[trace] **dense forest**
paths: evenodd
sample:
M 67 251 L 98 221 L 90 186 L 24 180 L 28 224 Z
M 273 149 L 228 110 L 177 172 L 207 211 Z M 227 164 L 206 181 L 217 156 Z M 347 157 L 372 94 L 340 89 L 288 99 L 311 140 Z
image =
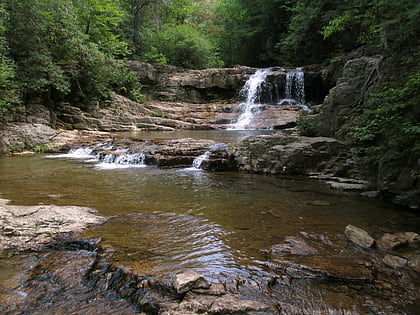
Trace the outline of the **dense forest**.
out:
M 361 55 L 381 55 L 385 57 L 382 80 L 376 94 L 361 106 L 353 118 L 356 123 L 349 135 L 357 148 L 376 163 L 390 149 L 403 157 L 417 158 L 420 151 L 419 134 L 420 81 L 419 66 L 420 5 L 417 0 L 183 0 L 24 0 L 3 0 L 0 4 L 0 121 L 5 122 L 15 119 L 15 113 L 29 108 L 34 103 L 41 103 L 53 110 L 56 103 L 66 101 L 86 111 L 92 101 L 99 101 L 104 107 L 113 100 L 111 90 L 137 101 L 144 101 L 140 85 L 123 60 L 137 60 L 158 65 L 167 64 L 195 69 L 214 67 L 230 67 L 238 64 L 258 67 L 319 64 L 328 67 L 336 65 L 337 73 L 355 50 Z M 411 176 L 418 177 L 419 173 L 414 169 Z
M 4 0 L 0 5 L 0 111 L 1 115 L 32 98 L 41 97 L 47 102 L 54 102 L 65 99 L 81 104 L 93 99 L 106 100 L 111 89 L 124 93 L 134 98 L 139 97 L 138 85 L 118 60 L 131 59 L 160 64 L 169 64 L 190 68 L 201 68 L 231 66 L 238 64 L 256 66 L 325 64 L 340 59 L 343 54 L 363 45 L 390 54 L 403 50 L 414 51 L 405 62 L 412 64 L 418 57 L 419 13 L 420 9 L 417 0 L 359 0 L 355 1 L 315 0 L 158 0 L 73 0 L 69 1 L 53 0 Z

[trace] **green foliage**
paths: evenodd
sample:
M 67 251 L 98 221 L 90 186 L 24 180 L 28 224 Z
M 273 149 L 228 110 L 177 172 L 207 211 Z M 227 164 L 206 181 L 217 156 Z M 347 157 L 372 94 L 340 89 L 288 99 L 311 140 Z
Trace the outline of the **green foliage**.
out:
M 13 109 L 16 108 L 16 104 L 19 102 L 18 93 L 18 88 L 14 80 L 16 75 L 15 71 L 16 71 L 15 65 L 12 59 L 7 56 L 9 47 L 8 46 L 8 42 L 5 36 L 6 27 L 4 22 L 5 22 L 8 16 L 1 3 L 0 5 L 0 121 L 7 120 L 8 116 Z
M 137 102 L 141 103 L 145 103 L 146 99 L 144 95 L 142 95 L 141 90 L 142 86 L 137 77 L 135 73 L 130 70 L 128 65 L 120 61 L 115 61 L 112 66 L 112 74 L 109 75 L 111 88 L 117 93 L 125 96 Z
M 199 69 L 220 66 L 220 62 L 215 53 L 215 49 L 207 38 L 194 27 L 186 24 L 182 24 L 172 27 L 168 27 L 162 30 L 156 40 L 155 44 L 158 50 L 168 61 L 168 63 L 186 68 Z
M 386 155 L 391 155 L 396 159 L 412 159 L 417 160 L 420 156 L 420 144 L 418 140 L 420 137 L 420 118 L 417 108 L 420 103 L 420 71 L 413 71 L 407 75 L 403 83 L 391 82 L 383 86 L 383 90 L 379 93 L 372 95 L 360 111 L 354 118 L 357 123 L 350 134 L 361 152 L 373 163 L 378 163 L 381 158 Z M 413 170 L 412 174 L 417 175 L 419 170 Z
M 88 36 L 90 41 L 96 44 L 104 52 L 117 56 L 124 56 L 129 54 L 128 45 L 125 41 L 121 40 L 121 34 L 118 34 L 119 26 L 123 23 L 125 13 L 120 5 L 119 1 L 107 0 L 73 0 L 75 11 L 77 15 L 77 19 L 81 26 L 84 33 Z
M 226 0 L 228 1 L 218 0 L 215 5 L 215 11 L 214 24 L 218 26 L 218 31 L 215 38 L 220 55 L 226 65 L 231 66 L 244 61 L 244 53 L 247 48 L 246 42 L 248 41 L 250 31 L 249 18 L 246 10 L 241 1 L 237 0 Z
M 48 147 L 46 145 L 42 144 L 36 144 L 34 147 L 34 151 L 40 153 L 44 153 L 48 151 Z
M 420 27 L 418 22 L 420 18 L 420 5 L 418 1 L 414 0 L 393 0 L 371 1 L 358 0 L 350 2 L 344 1 L 335 13 L 338 15 L 331 19 L 321 32 L 326 39 L 337 33 L 342 33 L 351 29 L 358 28 L 358 42 L 365 44 L 375 44 L 387 48 L 398 48 L 407 40 L 419 33 Z
M 315 136 L 316 134 L 315 125 L 314 121 L 311 121 L 309 116 L 307 112 L 303 112 L 297 117 L 296 121 L 299 132 L 299 135 L 306 136 Z

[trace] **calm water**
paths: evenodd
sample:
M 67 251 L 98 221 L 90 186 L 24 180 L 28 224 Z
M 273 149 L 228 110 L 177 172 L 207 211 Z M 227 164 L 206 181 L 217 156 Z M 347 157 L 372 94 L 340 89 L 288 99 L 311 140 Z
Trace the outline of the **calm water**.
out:
M 301 178 L 285 178 L 237 173 L 212 173 L 182 169 L 159 169 L 151 167 L 100 170 L 91 162 L 61 158 L 38 156 L 0 157 L 0 197 L 12 200 L 12 204 L 29 205 L 42 203 L 47 204 L 88 206 L 97 209 L 102 216 L 111 217 L 107 223 L 84 232 L 85 237 L 102 236 L 105 245 L 116 249 L 114 260 L 138 273 L 146 275 L 168 275 L 184 267 L 191 267 L 216 281 L 220 272 L 247 274 L 250 269 L 260 268 L 266 259 L 260 254 L 260 250 L 282 242 L 286 236 L 299 235 L 303 232 L 332 239 L 343 232 L 346 225 L 351 224 L 364 228 L 375 238 L 386 232 L 418 231 L 419 219 L 412 213 L 403 211 L 381 201 L 362 198 L 356 194 L 333 191 L 320 182 Z M 211 134 L 218 142 L 235 138 L 234 134 Z M 139 137 L 173 137 L 173 133 L 133 135 Z M 53 199 L 48 195 L 59 195 Z M 177 134 L 180 138 L 186 135 Z

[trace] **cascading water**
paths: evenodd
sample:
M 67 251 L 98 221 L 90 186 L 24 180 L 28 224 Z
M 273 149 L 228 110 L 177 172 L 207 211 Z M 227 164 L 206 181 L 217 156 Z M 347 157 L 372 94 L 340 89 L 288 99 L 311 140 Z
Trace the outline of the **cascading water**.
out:
M 232 125 L 231 129 L 238 130 L 245 129 L 252 121 L 255 113 L 259 111 L 259 107 L 260 95 L 262 90 L 262 86 L 264 83 L 267 76 L 271 71 L 271 69 L 258 69 L 253 75 L 249 77 L 249 78 L 240 92 L 240 96 L 244 97 L 245 101 L 239 104 L 239 108 L 241 109 L 242 113 L 238 118 L 237 122 Z
M 186 170 L 201 170 L 202 168 L 202 164 L 204 160 L 208 160 L 213 152 L 223 147 L 227 147 L 225 143 L 217 143 L 212 145 L 211 145 L 206 152 L 200 155 L 193 160 L 192 167 L 191 167 Z
M 72 149 L 67 154 L 63 154 L 47 156 L 50 158 L 64 158 L 81 159 L 86 160 L 90 162 L 99 162 L 96 166 L 96 168 L 101 169 L 126 168 L 133 167 L 146 167 L 145 160 L 145 153 L 128 153 L 128 149 L 123 149 L 113 150 L 113 147 L 106 143 L 101 143 L 92 148 L 87 147 Z
M 280 85 L 270 82 L 266 82 L 266 78 L 274 71 L 272 68 L 264 69 L 259 69 L 252 75 L 249 78 L 243 87 L 240 92 L 240 98 L 244 100 L 239 105 L 239 110 L 242 112 L 237 120 L 229 129 L 234 130 L 252 129 L 252 123 L 257 113 L 260 112 L 262 103 L 269 105 L 291 105 L 300 107 L 306 111 L 311 111 L 305 104 L 305 84 L 303 68 L 300 67 L 292 70 L 281 69 L 282 73 L 286 72 L 284 84 L 284 93 L 281 92 Z
M 303 68 L 297 68 L 293 70 L 288 72 L 287 71 L 285 82 L 284 99 L 279 100 L 279 105 L 284 105 L 286 104 L 298 106 L 307 111 L 311 111 L 305 104 L 305 85 Z
M 207 159 L 209 159 L 210 155 L 211 155 L 211 151 L 206 151 L 205 153 L 201 155 L 194 159 L 192 166 L 192 169 L 196 169 L 197 170 L 201 169 L 202 162 Z
M 145 160 L 145 154 L 141 153 L 131 154 L 119 154 L 119 152 L 115 152 L 117 153 L 106 154 L 101 163 L 97 165 L 97 168 L 102 169 L 122 168 L 133 167 L 146 167 Z

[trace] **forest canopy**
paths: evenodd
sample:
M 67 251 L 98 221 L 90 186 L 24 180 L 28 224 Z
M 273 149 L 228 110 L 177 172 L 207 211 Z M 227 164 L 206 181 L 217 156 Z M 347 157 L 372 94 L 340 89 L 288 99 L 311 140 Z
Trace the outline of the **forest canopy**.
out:
M 114 90 L 135 99 L 139 94 L 140 86 L 120 60 L 131 59 L 159 64 L 168 64 L 197 69 L 241 64 L 255 66 L 288 65 L 302 65 L 314 63 L 325 63 L 362 45 L 367 45 L 389 51 L 397 51 L 404 47 L 416 45 L 419 31 L 420 4 L 415 0 L 197 0 L 26 0 L 3 0 L 0 5 L 0 117 L 5 117 L 7 113 L 34 98 L 40 98 L 47 106 L 62 101 L 71 101 L 81 108 L 93 100 L 105 101 L 110 99 L 110 91 Z

